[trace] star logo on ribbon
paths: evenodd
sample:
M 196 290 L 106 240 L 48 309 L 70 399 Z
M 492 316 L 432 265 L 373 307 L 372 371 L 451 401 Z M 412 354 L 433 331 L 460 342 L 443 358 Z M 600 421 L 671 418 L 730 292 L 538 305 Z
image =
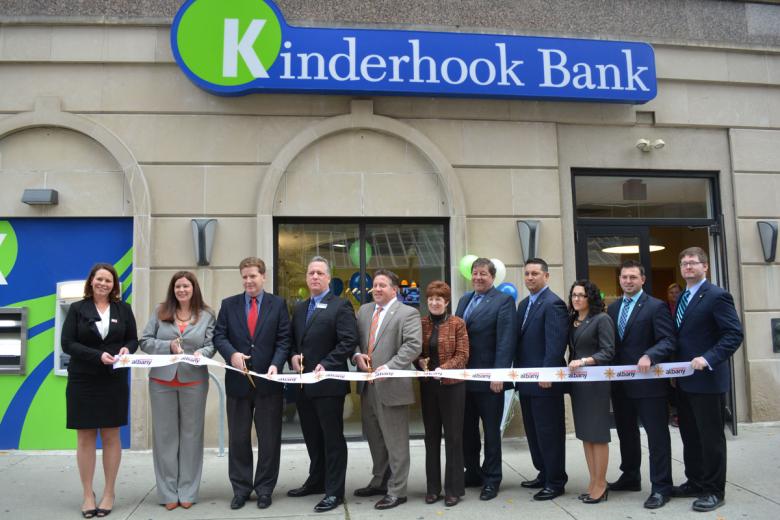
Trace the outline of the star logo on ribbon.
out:
M 321 372 L 316 372 L 314 375 L 315 380 L 318 381 L 319 381 L 324 377 Z
M 610 380 L 615 377 L 615 373 L 613 369 L 611 368 L 607 368 L 604 372 L 604 376 L 609 380 Z
M 119 362 L 121 366 L 126 366 L 130 364 L 131 360 L 129 356 L 125 355 L 121 356 L 121 357 Z
M 465 379 L 469 379 L 470 377 L 470 376 L 467 370 L 464 370 L 462 373 L 463 378 Z
M 516 381 L 519 377 L 519 373 L 515 370 L 513 368 L 508 374 L 508 375 L 512 381 Z
M 559 379 L 560 380 L 564 380 L 566 376 L 566 374 L 564 370 L 563 369 L 559 369 L 556 373 L 556 375 Z
M 175 363 L 178 362 L 179 358 L 179 356 L 177 355 L 172 355 L 169 360 L 171 363 Z
M 656 365 L 653 370 L 656 377 L 661 377 L 663 374 L 664 376 L 664 370 L 660 366 Z

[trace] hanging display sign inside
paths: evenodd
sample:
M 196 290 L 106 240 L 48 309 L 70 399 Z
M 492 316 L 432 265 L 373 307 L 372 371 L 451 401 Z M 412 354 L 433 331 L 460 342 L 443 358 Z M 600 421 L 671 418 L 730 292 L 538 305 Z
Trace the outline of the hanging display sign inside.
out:
M 189 0 L 179 9 L 172 26 L 171 43 L 176 62 L 193 82 L 207 91 L 221 95 L 241 95 L 257 92 L 297 92 L 353 94 L 487 97 L 643 103 L 655 98 L 657 89 L 653 48 L 647 43 L 503 35 L 390 30 L 297 27 L 287 25 L 278 7 L 270 0 Z

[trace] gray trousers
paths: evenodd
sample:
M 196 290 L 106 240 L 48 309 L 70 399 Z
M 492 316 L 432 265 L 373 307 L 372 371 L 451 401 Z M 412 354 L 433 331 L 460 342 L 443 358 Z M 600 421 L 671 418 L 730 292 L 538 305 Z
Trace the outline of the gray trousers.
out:
M 162 385 L 150 379 L 149 390 L 153 423 L 153 456 L 158 498 L 160 503 L 197 502 L 203 463 L 204 423 L 206 400 L 209 385 L 207 380 L 197 385 L 177 387 Z
M 387 485 L 387 494 L 399 497 L 406 497 L 408 476 L 410 467 L 409 432 L 408 420 L 410 408 L 406 405 L 396 406 L 386 406 L 381 403 L 376 392 L 376 385 L 367 384 L 362 394 L 361 404 L 363 432 L 368 442 L 373 464 L 370 486 L 379 488 L 383 486 L 386 471 L 389 465 L 390 475 Z

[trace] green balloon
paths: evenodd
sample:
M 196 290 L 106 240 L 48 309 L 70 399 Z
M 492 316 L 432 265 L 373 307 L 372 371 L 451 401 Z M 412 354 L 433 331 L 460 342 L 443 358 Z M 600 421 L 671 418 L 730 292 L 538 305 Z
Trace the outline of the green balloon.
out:
M 472 267 L 473 262 L 478 258 L 478 255 L 468 254 L 461 258 L 459 265 L 459 271 L 463 277 L 469 280 L 471 279 Z
M 348 253 L 351 260 L 354 266 L 359 267 L 360 263 L 360 241 L 355 241 L 350 245 Z M 373 255 L 373 249 L 370 243 L 366 243 L 366 264 L 369 263 Z
M 304 299 L 308 298 L 309 294 L 307 288 L 303 287 L 299 287 L 297 291 L 297 294 L 300 299 Z

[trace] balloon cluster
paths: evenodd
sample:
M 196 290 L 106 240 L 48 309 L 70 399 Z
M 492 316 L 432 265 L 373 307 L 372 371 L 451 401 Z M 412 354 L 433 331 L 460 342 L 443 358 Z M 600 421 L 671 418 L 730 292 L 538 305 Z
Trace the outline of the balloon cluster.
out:
M 496 269 L 496 274 L 494 280 L 494 286 L 500 291 L 511 296 L 516 302 L 519 292 L 516 286 L 510 282 L 504 282 L 507 272 L 506 265 L 499 259 L 491 257 L 491 261 L 494 265 Z M 477 255 L 467 254 L 461 258 L 458 265 L 459 271 L 464 278 L 471 280 L 472 264 L 478 257 Z

